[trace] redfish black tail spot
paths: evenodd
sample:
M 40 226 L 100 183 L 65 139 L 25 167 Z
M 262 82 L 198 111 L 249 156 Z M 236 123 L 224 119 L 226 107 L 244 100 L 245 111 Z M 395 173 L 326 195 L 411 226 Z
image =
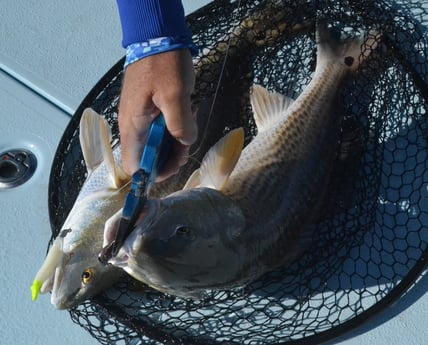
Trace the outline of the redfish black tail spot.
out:
M 344 63 L 349 67 L 351 67 L 353 64 L 355 60 L 355 58 L 351 56 L 348 56 L 344 58 Z

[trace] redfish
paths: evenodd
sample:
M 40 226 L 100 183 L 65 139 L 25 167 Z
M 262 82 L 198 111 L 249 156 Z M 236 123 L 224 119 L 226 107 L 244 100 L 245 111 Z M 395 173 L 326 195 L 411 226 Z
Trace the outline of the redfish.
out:
M 297 259 L 304 250 L 308 240 L 304 230 L 317 219 L 338 146 L 342 116 L 335 110 L 339 90 L 346 77 L 354 74 L 379 41 L 379 34 L 372 32 L 363 37 L 346 42 L 337 41 L 326 27 L 319 26 L 316 33 L 317 62 L 313 78 L 296 101 L 257 85 L 252 87 L 251 102 L 258 133 L 244 149 L 238 129 L 208 151 L 201 165 L 182 190 L 162 198 L 154 198 L 149 200 L 137 226 L 125 242 L 118 254 L 110 263 L 125 270 L 128 274 L 158 290 L 181 297 L 200 297 L 205 290 L 240 287 L 269 271 Z M 120 217 L 119 213 L 108 222 L 105 233 L 105 245 L 112 238 Z

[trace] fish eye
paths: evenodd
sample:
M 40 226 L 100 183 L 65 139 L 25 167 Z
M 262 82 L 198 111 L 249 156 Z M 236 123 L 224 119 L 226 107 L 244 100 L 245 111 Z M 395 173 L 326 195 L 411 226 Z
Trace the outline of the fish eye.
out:
M 176 227 L 175 231 L 176 235 L 181 236 L 190 236 L 191 232 L 190 228 L 186 226 L 182 225 L 180 225 Z
M 82 282 L 85 284 L 89 283 L 92 279 L 94 275 L 94 271 L 95 272 L 93 268 L 87 268 L 82 274 Z

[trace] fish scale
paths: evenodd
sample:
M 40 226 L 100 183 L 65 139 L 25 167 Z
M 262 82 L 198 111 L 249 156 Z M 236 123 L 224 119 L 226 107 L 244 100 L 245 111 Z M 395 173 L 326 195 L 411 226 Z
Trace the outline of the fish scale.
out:
M 244 232 L 251 234 L 251 239 L 245 239 L 251 244 L 248 255 L 253 255 L 253 260 L 245 264 L 239 276 L 255 276 L 268 267 L 273 267 L 295 259 L 302 251 L 308 238 L 304 238 L 300 244 L 296 245 L 296 235 L 302 233 L 315 217 L 325 191 L 321 188 L 327 184 L 332 166 L 321 162 L 331 162 L 336 149 L 333 143 L 338 143 L 337 136 L 340 123 L 337 116 L 332 115 L 329 107 L 322 107 L 323 104 L 332 104 L 337 95 L 338 86 L 346 75 L 348 68 L 333 61 L 316 72 L 312 81 L 300 97 L 290 108 L 285 121 L 275 126 L 273 132 L 262 133 L 256 138 L 260 143 L 243 150 L 242 156 L 230 178 L 228 187 L 223 191 L 238 203 L 246 216 L 247 221 L 256 229 Z M 260 153 L 268 150 L 269 154 L 262 156 L 263 174 L 249 175 L 242 172 L 247 168 L 241 168 L 240 163 L 245 166 L 250 161 L 247 157 L 258 157 Z M 278 188 L 277 180 L 286 179 L 293 185 L 289 188 Z M 277 231 L 264 231 L 272 225 L 271 219 L 275 219 L 273 226 L 279 227 Z M 275 169 L 265 169 L 266 165 L 270 165 L 275 162 L 280 162 Z M 272 253 L 282 253 L 277 257 L 273 257 Z M 258 196 L 257 199 L 250 197 L 252 193 Z M 301 164 L 291 164 L 296 160 Z M 289 251 L 279 250 L 286 247 Z M 259 211 L 263 203 L 263 212 Z M 253 159 L 251 164 L 257 164 Z M 244 183 L 240 182 L 245 178 Z
M 339 141 L 340 125 L 342 114 L 335 108 L 338 92 L 345 77 L 355 71 L 369 51 L 362 52 L 363 39 L 357 39 L 348 43 L 342 43 L 334 39 L 323 25 L 317 29 L 317 66 L 312 80 L 298 98 L 292 103 L 281 95 L 269 92 L 261 86 L 254 86 L 250 97 L 258 132 L 251 142 L 243 149 L 238 159 L 229 152 L 236 152 L 236 147 L 244 143 L 237 140 L 238 131 L 232 131 L 213 147 L 204 158 L 199 169 L 193 173 L 183 190 L 159 199 L 153 199 L 145 216 L 125 242 L 117 257 L 109 262 L 123 269 L 135 278 L 161 291 L 183 297 L 200 297 L 206 289 L 231 288 L 241 286 L 263 274 L 298 257 L 309 243 L 312 235 L 310 225 L 318 215 L 329 180 Z M 377 38 L 372 34 L 366 41 L 373 49 Z
M 311 237 L 307 228 L 317 215 L 328 182 L 331 169 L 331 162 L 336 150 L 335 144 L 338 144 L 338 134 L 341 117 L 325 105 L 333 105 L 341 83 L 350 71 L 350 67 L 340 61 L 334 60 L 318 67 L 311 82 L 299 97 L 283 116 L 285 120 L 277 124 L 271 132 L 262 133 L 255 138 L 261 143 L 245 148 L 230 178 L 228 186 L 224 192 L 238 203 L 245 214 L 247 220 L 256 230 L 249 230 L 244 234 L 250 234 L 250 238 L 244 240 L 250 243 L 247 256 L 253 255 L 253 259 L 245 263 L 238 276 L 247 277 L 262 274 L 265 270 L 296 259 L 305 248 Z M 269 150 L 269 154 L 264 155 L 262 160 L 263 174 L 250 175 L 245 172 L 248 167 L 248 163 L 257 164 L 251 157 L 257 157 L 265 150 Z M 278 189 L 277 180 L 293 176 L 290 180 L 296 186 L 285 191 Z M 302 161 L 307 169 L 300 168 L 293 175 L 293 159 Z M 274 217 L 278 231 L 264 231 L 270 226 L 264 226 Z M 265 167 L 273 162 L 282 162 L 274 174 Z M 270 206 L 272 212 L 266 212 L 266 203 Z M 251 197 L 251 193 L 258 196 L 257 200 Z M 263 212 L 260 212 L 260 204 L 263 204 Z M 299 241 L 298 233 L 303 234 Z M 291 197 L 293 202 L 288 202 Z
M 323 142 L 315 138 L 320 137 L 320 130 L 331 133 L 337 133 L 337 129 L 331 132 L 331 127 L 339 124 L 332 115 L 329 108 L 320 106 L 324 104 L 331 104 L 337 93 L 338 85 L 346 74 L 349 68 L 333 61 L 316 72 L 313 80 L 299 98 L 294 103 L 282 117 L 287 120 L 278 122 L 272 130 L 258 134 L 252 143 L 243 150 L 240 160 L 231 175 L 228 184 L 223 192 L 237 201 L 245 213 L 249 215 L 255 214 L 260 207 L 260 200 L 270 203 L 274 200 L 286 198 L 287 196 L 282 194 L 280 197 L 274 198 L 276 186 L 276 180 L 289 176 L 292 172 L 293 165 L 289 163 L 293 160 L 305 160 L 305 151 L 312 151 L 315 161 L 314 166 L 317 167 L 319 162 L 318 154 L 307 147 L 320 145 L 319 154 L 325 152 L 330 154 L 336 150 L 331 146 L 332 138 L 325 139 L 326 147 Z M 280 164 L 283 168 L 277 167 L 269 170 L 269 166 L 276 163 Z M 262 159 L 254 160 L 262 154 Z M 249 170 L 257 173 L 248 174 Z M 251 196 L 258 195 L 257 199 Z M 259 175 L 257 171 L 263 172 Z

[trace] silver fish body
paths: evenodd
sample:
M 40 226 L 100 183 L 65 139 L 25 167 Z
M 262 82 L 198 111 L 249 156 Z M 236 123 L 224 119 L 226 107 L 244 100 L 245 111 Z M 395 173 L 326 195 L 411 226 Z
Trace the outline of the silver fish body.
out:
M 331 165 L 337 149 L 341 117 L 334 109 L 336 97 L 341 84 L 346 76 L 354 72 L 369 53 L 369 49 L 361 50 L 364 43 L 374 48 L 377 39 L 373 33 L 366 41 L 359 39 L 345 44 L 335 41 L 326 29 L 322 28 L 317 31 L 317 65 L 312 81 L 294 102 L 278 94 L 271 93 L 259 86 L 254 86 L 252 94 L 252 105 L 259 133 L 244 149 L 225 182 L 219 184 L 213 183 L 216 173 L 207 169 L 201 172 L 197 182 L 190 181 L 190 188 L 151 202 L 142 219 L 117 256 L 110 263 L 124 269 L 135 278 L 161 291 L 184 297 L 198 297 L 207 289 L 238 287 L 281 265 L 296 259 L 302 252 L 308 237 L 304 230 L 318 213 L 330 175 Z M 221 162 L 225 158 L 215 150 L 211 153 L 218 156 L 216 162 Z M 223 153 L 227 150 L 220 145 Z
M 120 165 L 120 150 L 113 152 L 110 145 L 111 135 L 110 128 L 104 118 L 89 109 L 85 109 L 80 124 L 80 138 L 82 150 L 88 171 L 88 175 L 74 204 L 59 234 L 55 239 L 41 267 L 37 273 L 31 288 L 33 301 L 37 298 L 38 294 L 51 291 L 51 302 L 57 309 L 65 309 L 70 308 L 109 287 L 123 275 L 122 271 L 113 267 L 103 266 L 97 259 L 103 239 L 103 231 L 106 220 L 122 206 L 127 190 L 127 183 L 129 179 L 122 171 Z

